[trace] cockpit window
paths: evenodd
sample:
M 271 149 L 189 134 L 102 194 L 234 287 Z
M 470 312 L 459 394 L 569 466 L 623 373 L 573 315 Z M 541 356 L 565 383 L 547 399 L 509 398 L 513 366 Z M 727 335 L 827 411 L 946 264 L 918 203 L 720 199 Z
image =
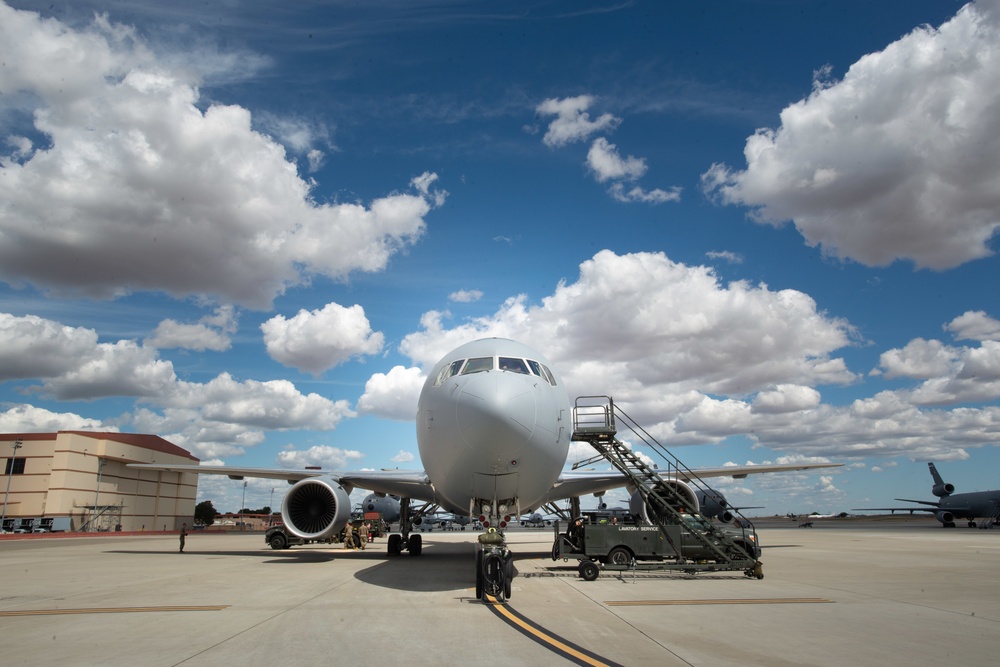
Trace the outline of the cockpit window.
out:
M 462 375 L 493 370 L 494 366 L 494 361 L 493 357 L 483 357 L 479 358 L 470 358 L 462 371 Z
M 531 369 L 532 373 L 541 377 L 546 380 L 550 384 L 554 386 L 556 385 L 554 377 L 546 366 L 534 360 L 526 360 Z
M 530 374 L 524 360 L 518 358 L 500 357 L 499 360 L 499 364 L 500 370 L 524 374 Z
M 443 367 L 439 373 L 435 381 L 435 387 L 440 385 L 449 378 L 457 374 L 465 361 L 464 359 L 455 361 Z

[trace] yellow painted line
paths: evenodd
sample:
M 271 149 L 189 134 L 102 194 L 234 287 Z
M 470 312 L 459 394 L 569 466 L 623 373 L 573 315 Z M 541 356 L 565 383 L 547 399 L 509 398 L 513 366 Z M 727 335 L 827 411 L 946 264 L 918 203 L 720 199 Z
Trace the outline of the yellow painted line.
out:
M 820 598 L 769 598 L 765 599 L 703 599 L 681 600 L 648 600 L 626 601 L 607 601 L 603 603 L 608 606 L 650 606 L 673 605 L 716 605 L 739 604 L 797 604 L 832 603 L 832 600 Z
M 496 613 L 503 616 L 506 621 L 537 640 L 548 645 L 574 660 L 579 664 L 590 665 L 597 667 L 609 667 L 618 663 L 605 661 L 597 656 L 585 653 L 553 636 L 520 616 L 513 614 L 504 604 L 497 604 L 495 598 L 488 595 L 487 597 L 493 604 L 492 610 Z
M 226 609 L 231 605 L 211 605 L 209 606 L 166 606 L 144 607 L 96 608 L 27 610 L 17 611 L 0 611 L 0 617 L 8 617 L 52 615 L 100 614 L 117 613 L 162 612 L 189 611 L 218 611 Z

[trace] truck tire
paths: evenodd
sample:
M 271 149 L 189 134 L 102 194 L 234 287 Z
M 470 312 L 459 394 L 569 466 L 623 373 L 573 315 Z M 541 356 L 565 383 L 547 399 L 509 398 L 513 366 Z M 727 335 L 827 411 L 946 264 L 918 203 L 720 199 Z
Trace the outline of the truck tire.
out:
M 600 573 L 600 569 L 595 561 L 586 560 L 581 562 L 578 569 L 580 577 L 586 581 L 593 581 L 597 579 Z
M 280 533 L 276 533 L 269 539 L 269 544 L 273 550 L 280 550 L 286 548 L 287 542 L 286 538 Z
M 609 564 L 620 566 L 626 566 L 632 563 L 633 557 L 632 553 L 626 547 L 614 547 L 608 554 L 605 561 Z

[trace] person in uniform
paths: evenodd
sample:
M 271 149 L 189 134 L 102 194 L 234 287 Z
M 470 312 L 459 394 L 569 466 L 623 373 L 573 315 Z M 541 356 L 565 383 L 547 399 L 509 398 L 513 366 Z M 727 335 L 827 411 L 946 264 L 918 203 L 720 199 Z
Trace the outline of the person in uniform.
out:
M 344 536 L 343 543 L 345 549 L 353 549 L 353 532 L 352 527 L 349 522 L 344 529 Z
M 368 530 L 366 522 L 362 522 L 359 527 L 360 550 L 365 550 L 366 546 L 368 542 Z
M 183 553 L 187 534 L 186 527 L 186 523 L 183 523 L 179 535 L 179 553 Z

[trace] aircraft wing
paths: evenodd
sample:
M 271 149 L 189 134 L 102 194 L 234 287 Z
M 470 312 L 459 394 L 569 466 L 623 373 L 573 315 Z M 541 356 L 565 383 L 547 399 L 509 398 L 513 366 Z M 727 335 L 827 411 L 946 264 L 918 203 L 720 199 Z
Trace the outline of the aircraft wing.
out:
M 423 471 L 390 470 L 386 471 L 327 471 L 317 470 L 248 468 L 229 466 L 183 465 L 129 464 L 128 467 L 143 470 L 203 474 L 225 475 L 235 479 L 242 479 L 246 477 L 285 480 L 290 483 L 312 477 L 321 477 L 337 479 L 342 484 L 375 492 L 407 497 L 428 502 L 433 502 L 433 491 L 426 475 Z
M 550 502 L 574 496 L 583 496 L 625 486 L 629 480 L 618 471 L 563 471 L 544 502 Z M 726 466 L 715 468 L 701 468 L 684 471 L 677 475 L 661 470 L 661 474 L 668 479 L 679 478 L 685 482 L 693 478 L 702 479 L 713 477 L 732 477 L 738 479 L 744 478 L 751 474 L 800 471 L 818 468 L 841 467 L 841 463 L 826 463 L 812 464 L 791 464 Z
M 851 508 L 851 511 L 881 511 L 879 512 L 889 511 L 893 514 L 898 511 L 903 512 L 908 512 L 911 514 L 914 512 L 934 512 L 938 511 L 938 508 L 930 507 L 920 507 L 910 506 L 908 507 L 894 507 L 872 508 Z
M 927 501 L 904 499 L 897 498 L 894 499 L 903 502 L 909 502 L 916 503 L 924 505 L 932 506 L 936 508 L 940 507 L 940 503 L 936 501 Z

